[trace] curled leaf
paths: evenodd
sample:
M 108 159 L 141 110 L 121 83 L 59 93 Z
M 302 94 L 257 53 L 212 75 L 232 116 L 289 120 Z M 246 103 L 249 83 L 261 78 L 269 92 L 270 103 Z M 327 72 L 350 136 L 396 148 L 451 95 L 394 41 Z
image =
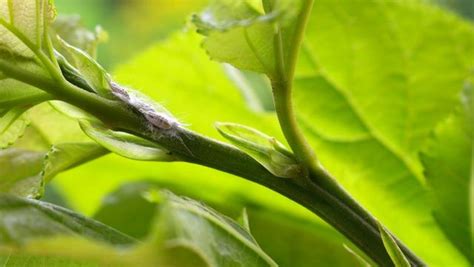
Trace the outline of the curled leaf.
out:
M 92 31 L 88 30 L 82 23 L 81 17 L 77 15 L 73 15 L 67 16 L 60 15 L 55 21 L 52 26 L 52 30 L 54 35 L 58 35 L 69 44 L 82 50 L 95 59 L 97 54 L 97 48 L 100 43 L 106 42 L 108 38 L 108 34 L 101 28 L 103 27 L 98 26 Z
M 132 159 L 146 161 L 174 161 L 175 159 L 170 153 L 151 142 L 136 136 L 121 132 L 116 132 L 108 129 L 102 125 L 81 120 L 80 125 L 83 131 L 92 139 L 107 149 L 121 156 Z
M 72 70 L 72 71 L 66 73 L 76 73 L 80 74 L 79 78 L 81 78 L 87 83 L 88 87 L 93 89 L 96 93 L 102 96 L 110 96 L 110 80 L 109 76 L 105 70 L 89 55 L 85 52 L 80 49 L 69 44 L 58 36 L 57 39 L 60 46 L 64 52 L 64 56 L 68 62 L 70 62 L 77 71 Z M 62 71 L 65 72 L 66 67 L 71 68 L 72 67 L 66 64 L 62 64 Z
M 284 145 L 279 142 L 274 138 L 260 132 L 259 131 L 249 127 L 233 123 L 215 123 L 216 127 L 220 134 L 261 164 L 269 171 L 276 176 L 284 178 L 293 178 L 301 176 L 303 173 L 303 167 L 297 162 L 292 153 L 285 148 Z

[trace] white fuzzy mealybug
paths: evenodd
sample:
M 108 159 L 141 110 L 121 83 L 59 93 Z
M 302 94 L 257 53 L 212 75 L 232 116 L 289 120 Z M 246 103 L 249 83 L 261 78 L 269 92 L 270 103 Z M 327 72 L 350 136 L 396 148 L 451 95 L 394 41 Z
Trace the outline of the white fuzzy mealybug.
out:
M 182 125 L 178 120 L 171 115 L 165 108 L 155 103 L 151 100 L 137 92 L 127 90 L 119 85 L 115 83 L 111 83 L 112 93 L 119 99 L 127 104 L 132 108 L 139 112 L 151 125 L 159 129 L 164 130 L 169 130 Z
M 175 118 L 163 107 L 136 91 L 128 90 L 118 84 L 111 82 L 111 87 L 113 95 L 133 109 L 142 115 L 148 124 L 148 128 L 153 134 L 157 134 L 157 139 L 164 135 L 170 136 L 179 139 L 180 143 L 182 143 L 186 150 L 192 155 L 192 153 L 177 133 L 177 129 L 183 125 Z

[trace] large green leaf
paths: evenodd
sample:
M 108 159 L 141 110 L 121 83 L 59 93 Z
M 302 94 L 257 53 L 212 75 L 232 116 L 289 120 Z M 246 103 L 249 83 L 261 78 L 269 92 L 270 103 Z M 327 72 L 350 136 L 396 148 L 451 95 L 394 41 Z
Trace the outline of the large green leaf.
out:
M 473 265 L 474 261 L 474 204 L 473 200 L 474 184 L 474 143 L 473 132 L 474 122 L 473 118 L 474 102 L 471 95 L 466 98 L 466 107 L 459 109 L 436 129 L 435 135 L 424 150 L 422 155 L 425 171 L 435 202 L 434 216 L 445 232 L 450 239 L 469 260 Z
M 54 8 L 49 0 L 2 0 L 0 4 L 0 61 L 4 61 L 10 65 L 29 70 L 33 70 L 37 73 L 44 74 L 43 67 L 37 64 L 37 56 L 43 48 L 48 47 L 45 37 L 47 37 L 47 29 L 49 25 L 54 18 L 55 14 Z
M 200 33 L 206 35 L 203 45 L 211 58 L 217 61 L 231 64 L 238 68 L 264 73 L 271 77 L 277 77 L 279 70 L 276 54 L 280 52 L 279 48 L 284 52 L 283 61 L 288 60 L 288 53 L 293 47 L 294 22 L 300 10 L 301 1 L 278 0 L 274 1 L 257 1 L 247 0 L 243 1 L 217 0 L 211 3 L 207 9 L 194 16 L 193 20 Z M 275 30 L 277 26 L 281 29 L 283 44 L 281 48 L 275 47 Z
M 9 196 L 0 197 L 0 210 L 2 214 L 0 221 L 0 243 L 5 248 L 0 253 L 10 253 L 14 255 L 41 257 L 31 266 L 38 266 L 41 262 L 48 261 L 48 257 L 70 259 L 76 262 L 96 263 L 108 266 L 197 266 L 277 266 L 274 262 L 264 253 L 249 234 L 236 223 L 200 203 L 176 196 L 168 192 L 160 193 L 159 211 L 153 223 L 153 231 L 144 243 L 138 243 L 134 246 L 123 247 L 133 243 L 133 239 L 105 225 L 49 204 L 24 200 Z M 74 250 L 58 249 L 65 246 L 74 247 Z M 22 220 L 10 220 L 22 216 Z M 8 245 L 15 244 L 20 246 L 15 248 Z
M 250 229 L 252 234 L 265 252 L 269 254 L 280 266 L 296 266 L 300 267 L 313 266 L 354 266 L 355 262 L 344 249 L 342 245 L 344 239 L 338 234 L 328 231 L 326 226 L 315 227 L 305 222 L 295 221 L 264 207 L 247 206 Z M 191 189 L 186 187 L 181 188 L 150 181 L 140 181 L 123 185 L 104 199 L 103 204 L 96 214 L 94 218 L 123 232 L 137 238 L 143 239 L 152 228 L 152 218 L 158 212 L 154 208 L 154 204 L 148 201 L 146 192 L 151 189 L 161 187 L 168 187 L 174 191 L 198 197 L 198 194 Z M 239 214 L 245 204 L 238 201 L 226 201 L 209 203 L 225 214 L 235 217 Z M 299 243 L 293 243 L 291 247 L 287 245 L 296 239 Z M 124 217 L 124 213 L 130 216 Z M 134 220 L 127 218 L 132 216 Z
M 33 108 L 26 116 L 31 120 L 30 127 L 22 137 L 13 145 L 11 149 L 1 150 L 0 155 L 1 166 L 0 173 L 0 192 L 6 192 L 17 195 L 32 198 L 37 198 L 42 196 L 43 192 L 43 186 L 59 173 L 107 154 L 109 151 L 94 143 L 86 136 L 81 131 L 76 122 L 58 113 L 47 104 L 43 104 Z M 13 123 L 9 128 L 15 127 L 15 125 L 24 121 L 21 119 Z M 0 118 L 0 124 L 7 120 L 7 116 Z M 2 141 L 5 140 L 6 135 L 1 135 Z M 26 126 L 22 126 L 22 131 Z M 19 111 L 22 113 L 23 109 Z
M 471 25 L 431 7 L 411 3 L 407 1 L 376 1 L 325 0 L 316 2 L 308 27 L 297 71 L 295 94 L 295 104 L 299 121 L 323 164 L 336 179 L 392 231 L 429 264 L 437 266 L 456 265 L 465 265 L 466 261 L 447 241 L 431 217 L 418 152 L 436 124 L 452 110 L 464 82 L 472 68 L 474 62 L 464 56 L 474 54 L 474 31 Z M 432 249 L 426 249 L 425 244 L 433 244 Z

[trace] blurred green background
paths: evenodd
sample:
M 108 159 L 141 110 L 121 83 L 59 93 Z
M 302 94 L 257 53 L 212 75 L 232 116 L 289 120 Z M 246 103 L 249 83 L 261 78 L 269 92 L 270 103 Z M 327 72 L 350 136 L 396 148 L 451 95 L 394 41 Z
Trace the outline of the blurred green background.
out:
M 184 27 L 191 13 L 198 11 L 209 1 L 207 0 L 93 0 L 55 0 L 59 15 L 80 14 L 85 25 L 91 29 L 97 25 L 101 25 L 109 34 L 109 42 L 99 48 L 99 61 L 105 66 L 109 68 L 127 60 L 159 40 L 163 39 L 169 34 Z M 458 13 L 463 16 L 472 20 L 474 16 L 474 0 L 425 0 L 429 2 L 433 2 Z
M 79 14 L 82 18 L 83 23 L 92 30 L 96 25 L 100 25 L 109 33 L 109 39 L 106 45 L 102 45 L 99 49 L 99 61 L 105 66 L 110 68 L 121 62 L 125 62 L 136 54 L 139 53 L 157 41 L 163 39 L 172 32 L 180 29 L 185 25 L 191 13 L 198 10 L 208 2 L 205 0 L 175 0 L 171 1 L 167 0 L 55 0 L 59 15 L 68 15 Z
M 106 45 L 102 45 L 99 49 L 99 61 L 107 67 L 112 67 L 121 62 L 124 62 L 139 51 L 149 46 L 155 42 L 163 39 L 172 32 L 178 30 L 184 26 L 191 13 L 199 10 L 209 1 L 205 0 L 175 0 L 171 1 L 167 0 L 57 0 L 55 1 L 59 14 L 79 14 L 82 18 L 83 23 L 91 29 L 97 25 L 101 25 L 109 34 L 109 40 Z M 442 6 L 472 20 L 474 17 L 474 0 L 426 0 L 426 2 L 431 2 Z

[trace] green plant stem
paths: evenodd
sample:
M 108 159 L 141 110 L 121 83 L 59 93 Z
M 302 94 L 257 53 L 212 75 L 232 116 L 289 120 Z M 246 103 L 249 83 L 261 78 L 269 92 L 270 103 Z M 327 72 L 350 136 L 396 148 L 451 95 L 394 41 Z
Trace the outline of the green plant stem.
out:
M 376 262 L 384 266 L 392 265 L 379 233 L 376 220 L 350 197 L 319 165 L 316 156 L 301 132 L 296 121 L 291 100 L 292 83 L 297 55 L 313 0 L 305 2 L 308 6 L 303 7 L 308 11 L 299 19 L 295 36 L 296 41 L 291 50 L 288 64 L 284 63 L 281 34 L 276 34 L 275 43 L 279 51 L 277 60 L 279 68 L 277 78 L 272 80 L 275 96 L 275 103 L 279 119 L 284 133 L 297 158 L 309 168 L 306 176 L 294 180 L 284 179 L 274 176 L 252 158 L 240 151 L 222 143 L 201 136 L 183 129 L 178 129 L 179 138 L 172 136 L 162 135 L 158 138 L 148 130 L 142 119 L 128 109 L 121 102 L 109 100 L 71 84 L 64 79 L 56 66 L 41 51 L 37 55 L 48 70 L 52 78 L 14 67 L 6 61 L 0 59 L 0 70 L 7 76 L 39 88 L 46 92 L 55 99 L 61 100 L 80 108 L 101 120 L 109 127 L 113 129 L 123 130 L 146 138 L 159 144 L 184 161 L 199 164 L 237 175 L 270 188 L 284 195 L 307 208 L 331 224 L 343 234 Z M 422 262 L 399 242 L 402 249 L 410 260 L 412 265 L 422 265 Z
M 150 133 L 141 133 L 143 138 L 153 139 L 165 148 L 179 154 L 178 157 L 185 161 L 209 167 L 239 176 L 251 181 L 265 186 L 283 195 L 300 204 L 319 216 L 338 230 L 381 266 L 393 266 L 391 259 L 386 251 L 378 229 L 356 214 L 352 209 L 326 189 L 317 185 L 305 188 L 300 185 L 296 180 L 282 178 L 275 176 L 269 172 L 251 157 L 239 150 L 220 142 L 207 138 L 186 130 L 182 129 L 178 133 L 181 140 L 168 136 L 162 136 L 158 139 Z M 403 244 L 399 244 L 413 266 L 424 266 L 423 262 L 408 250 Z M 366 216 L 371 217 L 367 212 Z M 187 146 L 185 148 L 181 142 Z
M 108 126 L 112 128 L 122 127 L 140 129 L 141 125 L 134 114 L 128 110 L 119 102 L 106 99 L 82 89 L 66 81 L 61 81 L 53 80 L 49 77 L 37 74 L 23 69 L 17 68 L 5 61 L 0 59 L 0 71 L 9 77 L 41 89 L 58 100 L 61 100 L 70 104 L 74 105 L 95 116 L 104 122 Z
M 239 176 L 251 181 L 265 186 L 289 198 L 305 207 L 322 218 L 337 229 L 376 262 L 383 266 L 391 266 L 391 261 L 384 247 L 378 231 L 358 214 L 354 212 L 352 208 L 335 196 L 333 192 L 316 184 L 304 188 L 295 180 L 279 178 L 273 175 L 252 158 L 239 150 L 217 141 L 209 139 L 181 128 L 177 129 L 179 138 L 175 136 L 165 135 L 158 136 L 147 129 L 145 122 L 132 112 L 126 109 L 122 103 L 105 99 L 68 83 L 62 83 L 10 66 L 7 62 L 0 60 L 0 70 L 8 76 L 37 87 L 47 92 L 55 97 L 84 110 L 100 119 L 111 128 L 125 131 L 140 136 L 157 143 L 184 161 L 210 167 L 219 170 Z M 419 266 L 423 263 L 408 252 L 408 250 L 401 246 L 413 265 Z M 364 215 L 371 218 L 370 213 Z M 318 175 L 325 175 L 324 172 Z

